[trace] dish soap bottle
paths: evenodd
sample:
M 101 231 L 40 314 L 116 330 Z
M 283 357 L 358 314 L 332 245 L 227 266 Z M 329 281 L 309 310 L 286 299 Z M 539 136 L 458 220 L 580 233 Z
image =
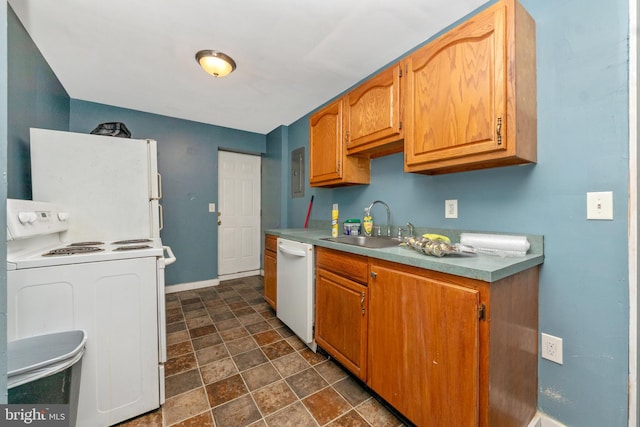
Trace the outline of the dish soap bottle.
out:
M 365 212 L 363 220 L 364 233 L 367 237 L 372 235 L 373 225 L 373 219 L 370 214 L 369 210 L 365 208 Z
M 338 204 L 333 204 L 332 213 L 332 219 L 331 223 L 332 227 L 331 232 L 333 238 L 334 238 L 338 237 L 338 219 L 339 217 Z

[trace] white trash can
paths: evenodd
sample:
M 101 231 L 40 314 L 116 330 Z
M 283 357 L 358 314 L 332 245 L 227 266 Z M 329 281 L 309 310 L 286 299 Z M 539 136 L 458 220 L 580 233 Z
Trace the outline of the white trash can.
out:
M 69 426 L 75 426 L 81 374 L 81 360 L 83 356 L 87 337 L 83 330 L 73 330 L 30 337 L 8 342 L 7 360 L 8 364 L 8 374 L 7 383 L 9 404 L 69 404 Z

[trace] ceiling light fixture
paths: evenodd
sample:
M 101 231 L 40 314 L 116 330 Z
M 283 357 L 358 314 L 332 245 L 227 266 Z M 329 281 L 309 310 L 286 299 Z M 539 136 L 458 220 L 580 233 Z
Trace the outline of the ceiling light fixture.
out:
M 232 58 L 221 52 L 213 50 L 201 50 L 196 53 L 195 57 L 197 61 L 204 70 L 206 72 L 216 77 L 223 77 L 235 70 L 236 64 Z

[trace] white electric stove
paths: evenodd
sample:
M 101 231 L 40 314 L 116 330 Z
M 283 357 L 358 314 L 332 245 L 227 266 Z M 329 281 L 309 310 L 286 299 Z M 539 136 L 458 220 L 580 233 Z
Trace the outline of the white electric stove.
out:
M 8 340 L 14 340 L 42 334 L 83 328 L 87 334 L 86 350 L 83 359 L 77 421 L 78 426 L 109 426 L 159 407 L 164 401 L 164 363 L 166 359 L 164 282 L 164 266 L 176 258 L 165 259 L 161 239 L 135 236 L 129 241 L 65 241 L 66 232 L 73 226 L 73 213 L 51 203 L 9 199 L 7 203 L 7 256 Z

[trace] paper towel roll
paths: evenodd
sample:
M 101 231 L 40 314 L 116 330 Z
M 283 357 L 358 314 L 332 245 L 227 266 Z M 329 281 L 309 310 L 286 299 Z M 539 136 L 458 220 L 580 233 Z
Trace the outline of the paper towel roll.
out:
M 509 235 L 481 234 L 477 233 L 462 233 L 460 236 L 460 244 L 471 246 L 481 252 L 493 254 L 501 256 L 524 256 L 530 247 L 530 244 L 525 236 Z

